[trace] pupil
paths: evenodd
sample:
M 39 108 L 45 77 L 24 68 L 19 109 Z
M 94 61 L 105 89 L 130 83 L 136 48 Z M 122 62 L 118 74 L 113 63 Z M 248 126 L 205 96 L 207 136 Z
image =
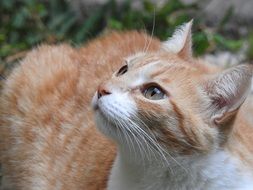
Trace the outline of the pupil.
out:
M 156 88 L 154 88 L 151 94 L 151 96 L 153 96 L 158 93 L 157 91 L 159 90 Z
M 118 70 L 118 75 L 122 75 L 127 72 L 128 68 L 128 66 L 126 65 L 122 67 L 121 67 L 119 71 Z

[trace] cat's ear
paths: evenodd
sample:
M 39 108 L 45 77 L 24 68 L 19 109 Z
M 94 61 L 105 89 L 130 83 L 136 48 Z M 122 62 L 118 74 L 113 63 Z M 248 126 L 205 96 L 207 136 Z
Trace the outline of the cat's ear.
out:
M 167 41 L 163 42 L 162 48 L 167 51 L 170 52 L 177 54 L 182 58 L 187 59 L 192 57 L 192 40 L 191 31 L 193 20 L 190 21 L 190 22 L 182 24 L 182 25 L 177 28 L 171 38 L 170 37 Z
M 226 70 L 219 74 L 204 82 L 203 86 L 202 86 L 206 94 L 210 104 L 207 109 L 211 118 L 212 122 L 216 124 L 221 124 L 236 113 L 239 108 L 245 100 L 247 96 L 251 89 L 251 82 L 252 78 L 253 70 L 252 66 L 248 65 L 239 65 Z

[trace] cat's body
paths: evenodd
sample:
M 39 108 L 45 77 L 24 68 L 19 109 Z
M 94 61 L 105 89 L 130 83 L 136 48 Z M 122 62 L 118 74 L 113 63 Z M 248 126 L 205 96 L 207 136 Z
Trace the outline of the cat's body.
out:
M 212 83 L 205 85 L 202 92 L 194 86 L 205 84 L 206 80 L 220 72 L 219 68 L 188 57 L 189 53 L 184 44 L 182 48 L 167 46 L 174 53 L 167 53 L 159 48 L 163 45 L 157 40 L 135 32 L 119 34 L 115 33 L 101 39 L 96 40 L 79 50 L 75 50 L 65 44 L 57 47 L 44 46 L 32 51 L 19 67 L 15 69 L 7 81 L 3 93 L 1 101 L 1 161 L 3 165 L 3 189 L 14 190 L 68 190 L 98 190 L 102 189 L 115 190 L 203 190 L 253 190 L 253 122 L 251 116 L 253 108 L 251 96 L 235 116 L 234 114 L 245 99 L 234 96 L 235 101 L 218 102 L 225 112 L 225 119 L 217 120 L 222 136 L 218 132 L 216 124 L 210 123 L 209 118 L 221 119 L 215 113 L 207 113 L 208 109 L 213 110 L 218 107 L 212 107 L 209 101 L 203 98 L 216 92 L 204 94 L 205 89 L 212 89 Z M 145 83 L 155 85 L 157 81 L 150 83 L 151 77 L 158 77 L 162 85 L 169 83 L 169 88 L 165 96 L 158 96 L 159 100 L 146 100 L 142 94 L 149 98 L 154 95 L 145 91 Z M 240 67 L 245 77 L 245 88 L 238 88 L 242 97 L 247 94 L 251 72 L 249 67 Z M 122 69 L 118 73 L 108 80 L 113 72 L 123 64 L 125 57 L 130 68 L 126 70 Z M 112 141 L 102 135 L 95 127 L 93 112 L 100 130 L 116 142 L 117 148 Z M 93 111 L 90 105 L 91 99 L 98 86 L 98 90 L 93 99 Z M 169 130 L 163 125 L 175 126 Z M 228 102 L 234 105 L 226 108 Z M 135 115 L 144 120 L 136 120 Z M 144 49 L 151 53 L 143 53 Z M 168 111 L 170 117 L 166 117 Z M 126 126 L 130 127 L 124 131 Z M 149 138 L 150 129 L 152 133 Z

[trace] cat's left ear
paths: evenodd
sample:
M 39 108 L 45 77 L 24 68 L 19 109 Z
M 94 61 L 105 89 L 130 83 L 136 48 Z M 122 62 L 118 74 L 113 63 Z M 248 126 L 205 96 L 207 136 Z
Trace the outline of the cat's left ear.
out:
M 209 100 L 206 108 L 208 116 L 212 122 L 218 125 L 224 123 L 233 116 L 234 116 L 248 95 L 251 89 L 251 83 L 253 71 L 253 67 L 250 65 L 239 65 L 228 69 L 217 75 L 212 77 L 206 81 L 202 85 L 204 92 L 205 90 L 206 98 Z
M 192 57 L 192 41 L 191 30 L 193 22 L 193 20 L 192 20 L 187 23 L 185 23 L 178 27 L 173 34 L 172 37 L 167 40 L 168 41 L 163 42 L 162 48 L 167 51 L 170 52 L 177 54 L 179 56 L 184 59 L 188 59 Z

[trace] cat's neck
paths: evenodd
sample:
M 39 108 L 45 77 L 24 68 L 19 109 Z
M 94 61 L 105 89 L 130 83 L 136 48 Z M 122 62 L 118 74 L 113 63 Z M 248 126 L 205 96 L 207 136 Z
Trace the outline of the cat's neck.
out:
M 224 186 L 223 190 L 236 189 L 245 185 L 245 189 L 249 189 L 253 187 L 252 176 L 240 176 L 238 169 L 240 163 L 227 152 L 219 150 L 208 156 L 196 157 L 188 159 L 181 158 L 177 158 L 177 162 L 170 160 L 170 165 L 161 164 L 161 160 L 145 161 L 142 163 L 133 161 L 133 159 L 129 159 L 129 155 L 125 150 L 123 151 L 119 148 L 118 153 L 112 169 L 107 190 L 119 190 L 117 189 L 125 190 L 129 189 L 134 190 L 144 190 L 153 189 L 160 190 L 179 189 L 177 190 L 186 189 L 191 189 L 198 190 L 205 189 L 210 190 L 219 189 L 220 185 Z

